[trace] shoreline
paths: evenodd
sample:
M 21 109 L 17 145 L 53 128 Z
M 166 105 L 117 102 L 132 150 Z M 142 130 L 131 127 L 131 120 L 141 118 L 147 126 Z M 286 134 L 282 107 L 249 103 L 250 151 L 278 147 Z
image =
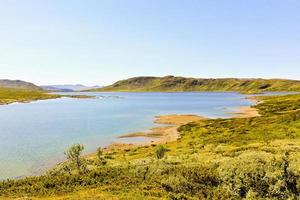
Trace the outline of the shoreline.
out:
M 58 95 L 46 93 L 50 95 L 48 97 L 40 98 L 35 98 L 22 100 L 10 99 L 9 101 L 5 101 L 0 99 L 0 106 L 3 106 L 15 104 L 25 104 L 40 101 L 48 100 L 52 100 L 64 98 L 82 99 L 92 99 L 96 98 L 95 96 L 81 95 Z
M 160 144 L 175 141 L 179 138 L 179 135 L 177 129 L 182 125 L 196 121 L 210 119 L 208 118 L 196 115 L 191 115 L 185 114 L 187 115 L 167 115 L 155 116 L 154 123 L 156 124 L 163 125 L 161 126 L 151 128 L 147 131 L 143 132 L 136 132 L 132 133 L 124 134 L 118 137 L 119 138 L 133 138 L 140 137 L 152 139 L 150 141 L 146 141 L 142 143 L 142 145 L 153 144 Z
M 12 99 L 6 100 L 8 99 L 2 100 L 4 99 L 0 99 L 0 106 L 2 106 L 14 104 L 23 104 L 30 103 L 38 101 L 47 100 L 58 99 L 62 97 L 60 96 L 52 95 L 54 96 L 52 96 L 41 98 L 24 99 L 22 100 Z
M 118 141 L 112 142 L 102 148 L 106 152 L 110 152 L 122 150 L 126 150 L 140 146 L 154 145 L 163 144 L 176 141 L 180 136 L 177 130 L 180 126 L 196 121 L 214 119 L 203 116 L 196 115 L 190 114 L 176 114 L 172 115 L 167 115 L 155 116 L 154 123 L 160 126 L 155 126 L 146 131 L 123 134 L 116 138 L 122 139 L 131 138 L 146 138 L 143 142 L 134 143 L 136 142 L 126 142 Z M 246 118 L 260 116 L 257 109 L 250 106 L 246 106 L 244 107 L 239 107 L 235 112 L 227 113 L 233 115 L 225 118 Z M 66 160 L 61 160 L 57 162 L 52 162 L 49 166 L 42 169 L 41 168 L 32 172 L 32 176 L 40 175 L 66 162 Z M 92 151 L 82 156 L 87 158 L 92 157 L 96 155 L 96 151 Z M 251 97 L 251 99 L 257 103 L 261 103 L 261 101 Z M 247 100 L 251 100 L 250 99 L 246 98 Z M 75 97 L 68 97 L 73 98 Z M 63 98 L 69 98 L 65 97 Z
M 114 149 L 118 149 L 118 146 L 122 148 L 132 146 L 141 146 L 155 144 L 164 144 L 170 142 L 176 141 L 180 136 L 177 130 L 182 125 L 201 120 L 205 120 L 212 119 L 203 116 L 188 114 L 178 115 L 167 115 L 155 116 L 154 123 L 161 125 L 161 126 L 150 128 L 149 130 L 142 132 L 136 132 L 124 134 L 118 137 L 119 139 L 126 138 L 138 138 L 140 137 L 150 139 L 142 143 L 138 144 L 118 142 L 115 142 L 104 148 L 105 150 Z M 261 116 L 256 108 L 249 106 L 239 107 L 236 111 L 228 113 L 234 115 L 224 118 L 246 118 L 257 117 Z M 256 100 L 256 103 L 260 103 L 260 101 L 253 98 L 252 100 L 254 101 Z
M 152 144 L 160 144 L 175 141 L 179 138 L 179 134 L 177 130 L 179 127 L 185 124 L 200 120 L 206 120 L 211 118 L 197 115 L 189 114 L 178 115 L 167 115 L 155 116 L 154 123 L 166 126 L 153 127 L 146 131 L 142 132 L 129 133 L 121 135 L 117 138 L 134 138 L 141 137 L 151 139 L 150 142 L 148 140 L 139 145 L 141 146 Z M 261 116 L 258 111 L 258 109 L 252 106 L 245 106 L 241 107 L 237 107 L 236 111 L 226 113 L 233 115 L 224 118 L 246 118 L 257 117 Z M 127 145 L 133 146 L 137 146 L 136 144 L 119 142 L 115 142 L 103 149 L 109 149 L 113 146 L 115 147 Z M 245 99 L 257 105 L 263 102 L 263 101 L 257 98 L 257 96 L 246 96 Z
M 241 107 L 237 108 L 237 110 L 233 112 L 228 112 L 228 114 L 232 114 L 234 115 L 227 118 L 246 118 L 257 117 L 261 116 L 256 108 L 249 106 L 244 106 L 246 107 Z

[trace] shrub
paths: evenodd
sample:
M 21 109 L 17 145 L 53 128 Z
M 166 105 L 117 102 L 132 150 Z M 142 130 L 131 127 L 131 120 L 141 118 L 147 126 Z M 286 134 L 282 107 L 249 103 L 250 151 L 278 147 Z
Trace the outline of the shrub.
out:
M 161 159 L 164 158 L 165 154 L 167 151 L 167 149 L 162 145 L 158 145 L 155 151 L 155 154 L 157 159 Z
M 82 153 L 84 149 L 84 146 L 80 144 L 75 144 L 70 147 L 69 148 L 65 153 L 65 154 L 67 158 L 68 159 L 74 164 L 75 164 L 76 167 L 79 173 L 81 172 L 82 168 L 84 168 L 84 163 L 80 156 L 81 156 Z

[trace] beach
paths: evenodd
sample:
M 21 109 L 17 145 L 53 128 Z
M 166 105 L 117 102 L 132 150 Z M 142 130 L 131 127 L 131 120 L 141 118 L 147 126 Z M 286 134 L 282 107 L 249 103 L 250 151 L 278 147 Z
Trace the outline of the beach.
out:
M 205 120 L 210 119 L 204 116 L 192 115 L 187 114 L 185 115 L 168 115 L 156 116 L 154 120 L 155 123 L 162 126 L 151 128 L 150 130 L 143 132 L 138 132 L 125 134 L 118 137 L 119 138 L 130 138 L 139 137 L 150 138 L 150 140 L 146 140 L 142 145 L 155 144 L 164 144 L 169 142 L 176 141 L 179 137 L 178 128 L 183 125 L 193 122 L 201 120 Z M 260 116 L 257 109 L 249 106 L 239 107 L 236 112 L 228 113 L 234 115 L 227 118 L 245 118 L 256 117 Z M 125 146 L 127 147 L 135 145 L 131 144 L 114 143 L 107 148 L 110 149 L 112 145 L 114 148 L 119 147 L 123 148 Z
M 120 136 L 118 137 L 121 138 L 144 137 L 150 138 L 153 139 L 149 143 L 161 144 L 174 141 L 178 139 L 179 135 L 177 129 L 182 125 L 183 125 L 191 122 L 208 119 L 206 118 L 201 116 L 193 115 L 165 115 L 161 116 L 156 116 L 154 122 L 157 124 L 163 125 L 164 126 L 155 127 L 146 132 L 141 132 L 131 133 Z

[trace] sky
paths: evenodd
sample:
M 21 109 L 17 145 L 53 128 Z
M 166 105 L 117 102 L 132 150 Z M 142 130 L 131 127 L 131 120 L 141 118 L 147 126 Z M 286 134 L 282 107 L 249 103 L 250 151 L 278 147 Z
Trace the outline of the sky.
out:
M 19 79 L 32 82 L 39 85 L 52 84 L 67 84 L 106 85 L 121 79 L 137 76 L 162 76 L 169 75 L 204 78 L 234 77 L 241 78 L 277 78 L 300 79 L 300 0 L 294 0 L 147 0 L 9 0 L 0 0 L 0 79 Z

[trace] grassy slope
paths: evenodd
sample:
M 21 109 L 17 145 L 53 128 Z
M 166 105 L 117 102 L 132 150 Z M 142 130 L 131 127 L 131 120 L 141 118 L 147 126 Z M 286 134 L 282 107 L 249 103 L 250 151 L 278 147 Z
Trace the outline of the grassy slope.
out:
M 13 88 L 0 88 L 0 105 L 3 104 L 8 104 L 16 102 L 25 102 L 37 100 L 57 98 L 61 96 L 57 95 L 48 94 L 42 91 L 38 90 L 19 89 Z
M 153 91 L 167 91 L 171 92 L 178 91 L 235 91 L 253 93 L 267 91 L 300 91 L 300 81 L 293 80 L 273 79 L 268 80 L 266 79 L 236 79 L 232 78 L 222 79 L 203 79 L 187 78 L 179 77 L 168 76 L 164 77 L 137 77 L 119 81 L 109 86 L 97 89 L 93 89 L 88 91 L 128 91 L 139 92 L 144 91 L 148 92 Z
M 0 79 L 0 88 L 10 88 L 19 89 L 34 90 L 41 91 L 44 90 L 40 87 L 32 83 L 24 81 L 18 80 L 12 80 L 4 79 Z
M 19 180 L 0 183 L 0 198 L 6 199 L 14 197 L 31 196 L 35 199 L 95 199 L 96 196 L 100 199 L 240 199 L 244 198 L 251 199 L 284 199 L 293 198 L 299 194 L 300 187 L 300 95 L 290 95 L 278 97 L 262 97 L 264 102 L 256 106 L 263 116 L 245 119 L 215 119 L 191 123 L 180 127 L 181 137 L 178 141 L 164 145 L 169 149 L 165 158 L 157 161 L 154 154 L 156 147 L 150 146 L 129 148 L 124 150 L 113 150 L 105 152 L 103 158 L 107 161 L 106 165 L 101 165 L 95 156 L 91 156 L 85 161 L 87 165 L 87 171 L 79 175 L 70 163 L 65 163 L 58 166 L 46 175 Z

